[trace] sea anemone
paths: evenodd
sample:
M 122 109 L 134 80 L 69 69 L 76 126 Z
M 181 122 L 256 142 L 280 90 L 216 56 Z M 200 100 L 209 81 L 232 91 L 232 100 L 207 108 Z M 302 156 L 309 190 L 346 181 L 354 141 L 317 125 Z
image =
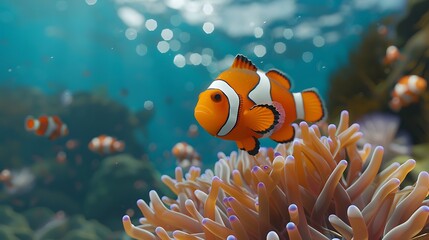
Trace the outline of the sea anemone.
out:
M 177 196 L 177 200 L 166 197 L 160 198 L 156 191 L 150 191 L 150 204 L 138 199 L 137 204 L 144 216 L 140 221 L 140 226 L 134 226 L 127 215 L 123 217 L 123 226 L 128 235 L 137 239 L 229 239 L 294 239 L 410 239 L 417 236 L 423 237 L 428 235 L 429 202 L 425 199 L 429 191 L 429 174 L 425 171 L 420 173 L 415 185 L 400 187 L 401 183 L 417 163 L 411 159 L 402 164 L 394 163 L 380 171 L 384 149 L 379 145 L 372 150 L 372 145 L 366 144 L 361 150 L 357 146 L 357 142 L 362 136 L 358 124 L 349 125 L 349 113 L 343 110 L 338 126 L 329 125 L 327 136 L 322 136 L 317 125 L 309 126 L 304 122 L 298 124 L 302 134 L 291 143 L 278 145 L 275 149 L 263 149 L 254 157 L 244 152 L 232 152 L 230 156 L 219 153 L 219 160 L 215 165 L 214 171 L 208 169 L 202 174 L 200 168 L 192 167 L 185 175 L 181 168 L 176 168 L 174 179 L 168 176 L 162 176 L 162 180 Z

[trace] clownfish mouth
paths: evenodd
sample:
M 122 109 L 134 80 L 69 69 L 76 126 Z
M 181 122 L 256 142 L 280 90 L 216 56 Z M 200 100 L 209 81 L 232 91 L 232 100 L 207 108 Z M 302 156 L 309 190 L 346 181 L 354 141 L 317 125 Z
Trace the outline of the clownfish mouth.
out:
M 211 109 L 204 106 L 197 106 L 194 111 L 194 115 L 199 124 L 210 134 L 215 136 L 217 134 L 218 128 L 214 122 L 215 120 L 214 116 L 215 117 L 214 113 Z

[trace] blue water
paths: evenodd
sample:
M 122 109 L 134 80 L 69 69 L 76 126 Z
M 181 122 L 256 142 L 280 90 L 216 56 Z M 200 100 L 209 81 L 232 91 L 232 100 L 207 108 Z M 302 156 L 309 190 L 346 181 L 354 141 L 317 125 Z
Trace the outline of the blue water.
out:
M 185 141 L 193 145 L 202 156 L 204 166 L 209 167 L 214 163 L 218 151 L 229 152 L 236 149 L 235 143 L 222 141 L 212 137 L 200 129 L 198 138 L 189 138 L 186 133 L 190 124 L 197 124 L 192 112 L 198 96 L 222 70 L 229 66 L 235 54 L 241 53 L 249 57 L 256 65 L 264 70 L 274 67 L 283 71 L 292 78 L 294 92 L 315 86 L 325 98 L 329 87 L 329 75 L 347 61 L 348 52 L 356 45 L 368 26 L 389 15 L 399 18 L 405 11 L 405 1 L 393 0 L 388 1 L 368 0 L 342 1 L 338 0 L 312 1 L 273 0 L 259 1 L 190 1 L 186 0 L 174 1 L 89 0 L 63 1 L 47 0 L 43 1 L 1 0 L 0 5 L 0 85 L 33 86 L 48 94 L 55 94 L 64 90 L 75 91 L 106 92 L 108 96 L 136 111 L 142 109 L 145 103 L 153 103 L 155 114 L 148 127 L 149 134 L 144 141 L 150 159 L 162 171 L 170 171 L 175 163 L 172 157 L 164 157 L 176 142 Z M 154 32 L 147 29 L 148 19 L 153 19 L 158 23 Z M 184 67 L 178 67 L 174 62 L 175 56 L 179 66 L 181 55 L 188 61 Z M 208 21 L 208 33 L 213 25 L 214 31 L 207 34 L 202 27 Z M 162 37 L 163 29 L 170 29 L 174 33 L 171 40 L 167 30 Z M 163 45 L 169 45 L 171 49 L 161 54 Z M 273 142 L 263 140 L 263 145 L 275 146 Z M 129 14 L 120 17 L 121 11 Z M 125 88 L 127 96 L 121 94 Z

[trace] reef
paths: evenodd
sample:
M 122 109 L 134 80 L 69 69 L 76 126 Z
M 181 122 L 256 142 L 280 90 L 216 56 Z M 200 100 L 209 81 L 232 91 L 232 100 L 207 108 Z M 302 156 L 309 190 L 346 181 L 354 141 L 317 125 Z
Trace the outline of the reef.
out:
M 31 240 L 54 239 L 60 239 L 64 240 L 68 239 L 79 240 L 95 240 L 118 239 L 118 235 L 112 233 L 112 231 L 96 221 L 92 220 L 88 220 L 81 216 L 77 215 L 68 217 L 62 212 L 58 212 L 56 213 L 49 209 L 40 207 L 28 209 L 21 214 L 13 210 L 10 206 L 0 205 L 0 239 L 11 240 Z
M 330 87 L 327 100 L 328 115 L 332 122 L 342 109 L 346 109 L 353 113 L 352 122 L 375 112 L 391 113 L 397 115 L 400 119 L 400 129 L 407 131 L 410 134 L 413 144 L 429 143 L 429 94 L 427 90 L 420 97 L 418 102 L 409 106 L 402 108 L 399 112 L 395 112 L 390 109 L 388 104 L 391 99 L 391 93 L 395 85 L 401 77 L 408 75 L 417 75 L 429 81 L 429 39 L 429 2 L 422 0 L 409 0 L 406 13 L 402 18 L 397 21 L 390 17 L 370 27 L 363 35 L 361 41 L 350 54 L 348 62 L 333 73 L 330 78 Z M 401 57 L 389 65 L 382 62 L 386 55 L 386 49 L 390 46 L 395 46 L 399 49 Z
M 118 226 L 114 229 L 120 228 L 120 223 L 114 217 L 120 215 L 127 209 L 119 208 L 112 208 L 112 206 L 128 206 L 130 202 L 141 196 L 153 188 L 158 189 L 163 192 L 168 192 L 160 182 L 154 180 L 159 178 L 159 174 L 149 162 L 144 162 L 126 154 L 121 154 L 112 157 L 108 157 L 102 161 L 97 172 L 95 172 L 91 179 L 89 188 L 85 203 L 85 213 L 87 217 L 97 219 L 105 219 L 104 223 L 109 226 Z M 131 211 L 137 211 L 136 208 Z
M 83 92 L 73 93 L 73 100 L 65 104 L 61 101 L 60 94 L 46 94 L 34 88 L 20 87 L 9 87 L 1 85 L 0 90 L 0 157 L 0 170 L 9 169 L 11 173 L 10 184 L 2 184 L 0 194 L 0 204 L 7 205 L 20 214 L 30 209 L 39 208 L 47 208 L 54 212 L 62 211 L 69 216 L 84 216 L 95 220 L 113 230 L 122 230 L 120 224 L 116 219 L 128 209 L 117 208 L 118 204 L 126 206 L 135 201 L 138 194 L 145 190 L 145 186 L 161 186 L 156 168 L 149 161 L 141 158 L 146 152 L 145 147 L 136 136 L 140 133 L 146 139 L 146 126 L 153 116 L 152 112 L 144 109 L 136 113 L 132 112 L 125 106 L 113 100 L 102 94 L 94 94 Z M 52 141 L 44 137 L 37 136 L 25 130 L 24 121 L 27 115 L 39 116 L 44 114 L 59 116 L 68 126 L 70 132 L 68 136 Z M 101 134 L 107 134 L 117 137 L 126 142 L 126 155 L 115 155 L 113 160 L 108 157 L 95 154 L 88 149 L 88 144 L 91 139 Z M 73 147 L 67 145 L 68 141 L 74 141 Z M 146 175 L 138 175 L 136 171 L 142 171 Z M 63 159 L 58 158 L 59 153 L 63 155 Z M 123 193 L 126 188 L 131 193 Z M 111 195 L 104 195 L 103 190 Z
M 218 154 L 219 159 L 216 163 L 213 171 L 209 169 L 202 173 L 200 168 L 193 167 L 185 174 L 180 167 L 176 169 L 174 178 L 162 175 L 162 180 L 175 194 L 177 198 L 162 197 L 155 191 L 149 191 L 150 201 L 138 200 L 137 204 L 144 217 L 135 226 L 128 215 L 123 216 L 123 226 L 128 235 L 137 239 L 267 239 L 271 240 L 284 239 L 418 239 L 428 238 L 429 230 L 428 220 L 429 210 L 427 196 L 429 192 L 429 174 L 425 171 L 420 172 L 415 183 L 408 185 L 403 182 L 416 165 L 416 161 L 410 158 L 401 164 L 393 163 L 385 168 L 381 168 L 384 151 L 383 147 L 366 144 L 360 149 L 357 145 L 363 134 L 359 130 L 359 124 L 351 124 L 348 112 L 342 111 L 338 126 L 332 124 L 325 128 L 303 122 L 297 126 L 297 136 L 293 142 L 279 145 L 274 149 L 263 149 L 254 157 L 244 152 L 233 152 L 228 156 L 223 153 Z

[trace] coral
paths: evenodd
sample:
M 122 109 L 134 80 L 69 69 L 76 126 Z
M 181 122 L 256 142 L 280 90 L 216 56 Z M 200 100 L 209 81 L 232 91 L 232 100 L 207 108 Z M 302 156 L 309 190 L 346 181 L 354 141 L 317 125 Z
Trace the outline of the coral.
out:
M 396 23 L 387 19 L 370 27 L 363 36 L 359 45 L 349 54 L 349 62 L 332 74 L 327 101 L 329 116 L 337 116 L 340 111 L 345 108 L 353 113 L 353 121 L 371 112 L 392 112 L 388 105 L 391 98 L 391 92 L 397 82 L 405 75 L 416 75 L 425 79 L 429 80 L 429 34 L 429 2 L 424 0 L 408 0 L 407 13 Z M 408 130 L 414 144 L 429 142 L 429 106 L 429 92 L 427 91 L 419 98 L 419 102 L 403 108 L 396 114 L 400 117 L 401 123 L 400 129 Z M 383 59 L 386 55 L 386 49 L 392 45 L 397 46 L 402 56 L 399 60 L 389 65 L 383 65 Z M 380 24 L 387 29 L 388 33 L 384 34 L 379 33 Z
M 330 239 L 334 238 L 355 239 L 410 239 L 416 235 L 423 236 L 428 233 L 429 202 L 425 199 L 429 192 L 429 173 L 421 171 L 415 184 L 403 187 L 399 186 L 416 164 L 415 160 L 410 159 L 402 164 L 394 163 L 384 169 L 380 169 L 384 150 L 382 146 L 375 147 L 371 156 L 372 147 L 368 143 L 361 150 L 357 146 L 357 142 L 362 136 L 358 124 L 349 125 L 349 113 L 343 110 L 338 126 L 329 125 L 327 136 L 322 136 L 320 129 L 316 125 L 310 126 L 303 122 L 299 124 L 300 134 L 292 143 L 278 145 L 275 149 L 262 149 L 255 158 L 243 152 L 238 153 L 233 152 L 229 157 L 220 152 L 214 171 L 206 170 L 203 174 L 199 168 L 193 167 L 185 175 L 180 168 L 176 168 L 175 177 L 162 176 L 163 182 L 177 195 L 176 199 L 165 197 L 160 198 L 156 191 L 150 191 L 150 204 L 138 199 L 137 204 L 144 216 L 139 220 L 140 226 L 133 225 L 129 216 L 123 216 L 123 226 L 128 235 L 137 239 L 273 239 Z
M 158 175 L 151 163 L 147 161 L 138 160 L 127 154 L 122 154 L 105 158 L 102 162 L 97 172 L 93 175 L 91 179 L 88 193 L 86 198 L 84 211 L 86 216 L 93 218 L 100 219 L 99 221 L 110 226 L 118 225 L 119 222 L 114 221 L 115 217 L 122 214 L 127 209 L 115 208 L 111 206 L 126 206 L 151 188 L 153 187 L 162 190 L 163 188 Z M 122 194 L 117 194 L 119 189 Z M 120 226 L 115 227 L 119 228 Z
M 49 239 L 57 239 L 68 240 L 72 239 L 77 240 L 102 240 L 115 239 L 110 230 L 96 221 L 92 220 L 86 220 L 83 216 L 76 215 L 69 218 L 65 217 L 54 219 L 36 232 L 35 237 L 36 240 Z
M 23 216 L 16 212 L 10 207 L 5 205 L 0 205 L 0 239 L 7 239 L 13 240 L 17 239 L 24 240 L 31 240 L 32 238 L 33 232 L 24 216 Z

